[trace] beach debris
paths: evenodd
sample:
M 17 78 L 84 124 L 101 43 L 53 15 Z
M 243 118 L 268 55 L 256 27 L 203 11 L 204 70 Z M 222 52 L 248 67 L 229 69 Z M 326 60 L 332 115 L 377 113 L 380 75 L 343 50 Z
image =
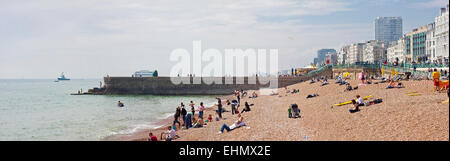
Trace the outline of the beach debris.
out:
M 414 94 L 419 92 L 406 92 L 408 93 L 404 93 L 407 94 Z
M 449 103 L 449 99 L 447 99 L 447 100 L 442 102 L 442 104 L 444 104 Z
M 410 94 L 407 96 L 419 96 L 423 94 L 421 94 Z

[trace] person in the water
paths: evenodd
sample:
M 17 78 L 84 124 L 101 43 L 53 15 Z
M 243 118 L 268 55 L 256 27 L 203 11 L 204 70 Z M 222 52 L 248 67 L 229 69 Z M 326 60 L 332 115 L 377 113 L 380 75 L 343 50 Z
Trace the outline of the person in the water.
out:
M 124 107 L 124 104 L 120 101 L 118 101 L 117 106 L 120 107 Z

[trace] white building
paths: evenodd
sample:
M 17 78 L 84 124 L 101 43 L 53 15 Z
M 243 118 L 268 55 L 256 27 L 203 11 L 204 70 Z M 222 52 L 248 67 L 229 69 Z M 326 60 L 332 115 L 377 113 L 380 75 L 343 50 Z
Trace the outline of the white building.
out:
M 391 64 L 398 62 L 396 63 L 402 64 L 406 59 L 405 55 L 406 51 L 406 46 L 405 39 L 401 39 L 395 42 L 391 43 L 390 47 L 388 48 L 387 49 L 387 59 L 388 63 L 393 63 Z
M 436 41 L 435 34 L 435 23 L 432 23 L 428 25 L 428 29 L 426 35 L 426 53 L 428 60 L 429 63 L 438 61 L 436 59 L 436 46 L 435 39 Z
M 386 60 L 387 58 L 387 54 L 384 42 L 383 41 L 371 40 L 373 41 L 369 41 L 364 45 L 363 54 L 363 62 L 370 63 L 380 63 Z
M 337 56 L 337 63 L 340 64 L 347 64 L 347 59 L 349 48 L 351 46 L 347 45 L 343 47 L 342 47 L 338 53 Z
M 441 8 L 441 10 L 440 15 L 435 18 L 435 28 L 436 48 L 436 56 L 435 60 L 436 60 L 440 63 L 448 63 L 449 55 L 449 5 L 447 5 L 446 8 Z
M 365 43 L 355 43 L 357 44 L 353 44 L 349 45 L 347 56 L 346 64 L 353 64 L 361 62 L 363 62 L 363 52 Z

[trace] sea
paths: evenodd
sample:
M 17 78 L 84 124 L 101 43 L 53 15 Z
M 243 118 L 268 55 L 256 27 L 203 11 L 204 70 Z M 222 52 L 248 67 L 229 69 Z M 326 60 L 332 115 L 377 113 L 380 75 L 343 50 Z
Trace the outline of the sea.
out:
M 215 96 L 167 96 L 145 95 L 69 95 L 82 89 L 84 91 L 100 85 L 101 79 L 84 79 L 56 82 L 51 79 L 27 79 L 23 80 L 13 79 L 0 79 L 0 140 L 5 141 L 97 141 L 113 135 L 131 134 L 142 129 L 148 129 L 160 127 L 157 122 L 172 116 L 177 106 L 183 101 L 187 106 L 191 100 L 198 104 L 203 101 L 206 107 L 211 106 L 215 103 Z M 124 102 L 125 107 L 120 107 L 116 106 L 118 101 Z

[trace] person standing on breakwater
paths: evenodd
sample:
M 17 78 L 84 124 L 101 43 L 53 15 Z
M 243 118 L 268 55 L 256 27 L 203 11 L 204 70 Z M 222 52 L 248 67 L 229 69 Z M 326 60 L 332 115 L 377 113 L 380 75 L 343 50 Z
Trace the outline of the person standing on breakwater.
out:
M 186 123 L 186 118 L 187 112 L 183 103 L 182 101 L 181 103 L 181 113 L 183 121 L 183 125 L 187 124 Z
M 191 108 L 192 116 L 195 116 L 195 110 L 194 105 L 195 105 L 193 101 L 190 101 L 189 107 L 190 105 Z
M 218 101 L 217 105 L 218 107 L 217 113 L 218 113 L 220 119 L 222 119 L 222 106 L 221 99 L 220 98 L 216 98 Z
M 181 111 L 179 106 L 178 108 L 177 106 L 176 111 L 174 115 L 174 117 L 173 126 L 177 125 L 175 124 L 178 123 L 180 129 L 181 127 L 181 123 L 179 122 L 179 118 L 181 114 Z
M 204 119 L 203 116 L 204 111 L 205 107 L 203 106 L 203 102 L 200 102 L 200 104 L 198 108 L 199 112 L 199 118 Z

